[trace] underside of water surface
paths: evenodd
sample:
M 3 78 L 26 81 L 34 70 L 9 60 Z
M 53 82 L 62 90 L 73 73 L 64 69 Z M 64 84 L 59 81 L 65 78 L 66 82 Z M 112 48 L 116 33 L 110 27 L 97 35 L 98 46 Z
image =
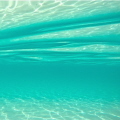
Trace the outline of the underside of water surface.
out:
M 108 0 L 91 0 L 87 1 L 75 0 L 28 0 L 24 1 L 16 0 L 10 0 L 8 1 L 0 1 L 0 120 L 120 120 L 120 46 L 120 1 L 116 0 L 112 1 Z

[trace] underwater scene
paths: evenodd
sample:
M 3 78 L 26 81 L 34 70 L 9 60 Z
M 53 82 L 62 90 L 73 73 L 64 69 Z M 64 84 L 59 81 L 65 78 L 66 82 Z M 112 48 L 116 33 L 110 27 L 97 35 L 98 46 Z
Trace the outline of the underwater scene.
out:
M 1 0 L 0 3 L 0 120 L 120 120 L 120 1 L 118 0 L 83 0 L 85 1 L 77 0 Z

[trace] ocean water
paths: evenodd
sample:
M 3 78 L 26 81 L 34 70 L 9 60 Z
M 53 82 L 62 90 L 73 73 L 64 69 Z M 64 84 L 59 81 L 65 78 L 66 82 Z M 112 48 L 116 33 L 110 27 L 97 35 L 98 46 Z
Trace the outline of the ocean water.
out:
M 76 0 L 72 1 L 68 0 L 44 0 L 34 1 L 30 0 L 26 1 L 12 0 L 7 1 L 0 1 L 0 120 L 120 120 L 120 1 L 115 0 L 113 1 L 106 0 L 86 1 L 88 0 L 82 1 Z

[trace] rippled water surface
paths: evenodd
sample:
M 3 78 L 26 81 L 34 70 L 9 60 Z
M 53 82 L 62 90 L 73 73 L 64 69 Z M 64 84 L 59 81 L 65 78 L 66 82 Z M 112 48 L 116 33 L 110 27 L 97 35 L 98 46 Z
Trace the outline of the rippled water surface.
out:
M 103 63 L 110 64 L 119 64 L 120 54 L 120 48 L 119 44 L 120 38 L 120 1 L 0 1 L 0 16 L 1 20 L 0 25 L 0 49 L 1 47 L 0 56 L 0 61 L 13 61 L 26 62 L 30 61 L 37 62 L 47 62 L 45 61 L 53 62 L 57 62 L 61 61 L 68 62 L 75 62 L 81 64 L 85 63 L 94 64 L 99 64 Z
M 93 1 L 82 1 L 76 0 L 72 1 L 68 0 L 50 0 L 52 1 L 44 0 L 34 1 L 30 0 L 28 1 L 11 0 L 7 1 L 0 1 L 0 120 L 120 120 L 120 46 L 120 1 L 99 0 Z

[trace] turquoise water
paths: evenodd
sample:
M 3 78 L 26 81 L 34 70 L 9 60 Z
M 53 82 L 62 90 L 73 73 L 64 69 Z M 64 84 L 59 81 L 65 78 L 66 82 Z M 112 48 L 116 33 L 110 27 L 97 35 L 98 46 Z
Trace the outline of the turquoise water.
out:
M 120 1 L 62 1 L 10 1 L 0 1 L 0 120 L 120 120 L 120 47 Z

